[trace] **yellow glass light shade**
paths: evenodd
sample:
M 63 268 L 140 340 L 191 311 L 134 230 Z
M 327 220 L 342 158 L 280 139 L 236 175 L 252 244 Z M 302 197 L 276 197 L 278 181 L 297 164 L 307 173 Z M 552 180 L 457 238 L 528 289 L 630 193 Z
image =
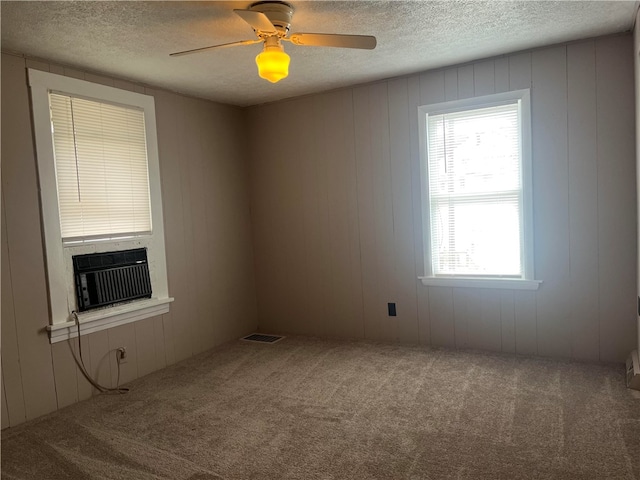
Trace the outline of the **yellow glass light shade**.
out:
M 259 76 L 273 83 L 277 82 L 288 76 L 288 69 L 290 61 L 289 55 L 285 53 L 281 46 L 280 48 L 266 47 L 265 50 L 256 57 L 256 63 L 258 67 Z

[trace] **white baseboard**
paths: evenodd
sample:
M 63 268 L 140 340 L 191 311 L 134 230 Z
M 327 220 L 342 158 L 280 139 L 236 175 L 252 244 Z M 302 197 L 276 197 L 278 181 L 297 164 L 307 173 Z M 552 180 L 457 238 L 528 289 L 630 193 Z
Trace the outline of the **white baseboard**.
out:
M 640 363 L 637 350 L 633 350 L 629 356 L 626 361 L 626 381 L 627 387 L 636 390 L 640 390 Z

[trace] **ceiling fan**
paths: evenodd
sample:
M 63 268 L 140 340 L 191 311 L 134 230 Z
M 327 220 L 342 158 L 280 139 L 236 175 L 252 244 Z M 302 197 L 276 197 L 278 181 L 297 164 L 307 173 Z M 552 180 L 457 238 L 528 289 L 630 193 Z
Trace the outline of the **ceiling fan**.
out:
M 294 10 L 293 6 L 285 2 L 268 0 L 254 3 L 250 5 L 249 9 L 234 9 L 235 13 L 251 26 L 258 38 L 205 47 L 172 53 L 169 56 L 179 56 L 202 52 L 219 48 L 264 43 L 263 51 L 256 58 L 259 76 L 274 83 L 288 76 L 288 70 L 290 58 L 284 51 L 282 42 L 290 42 L 295 45 L 302 46 L 318 46 L 363 49 L 373 49 L 377 46 L 375 36 L 332 34 L 306 33 L 295 33 L 289 34 L 290 26 Z

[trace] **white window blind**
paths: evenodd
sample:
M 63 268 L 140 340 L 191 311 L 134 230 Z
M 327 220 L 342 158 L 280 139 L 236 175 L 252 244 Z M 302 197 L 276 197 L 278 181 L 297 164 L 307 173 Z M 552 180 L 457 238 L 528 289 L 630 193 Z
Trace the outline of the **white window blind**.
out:
M 522 278 L 524 273 L 522 158 L 519 100 L 512 103 L 440 114 L 428 114 L 427 121 L 428 194 L 430 214 L 431 267 L 434 275 L 508 277 Z
M 150 233 L 152 229 L 144 116 L 143 110 L 54 93 L 49 94 L 61 231 L 63 242 L 101 238 L 115 238 Z

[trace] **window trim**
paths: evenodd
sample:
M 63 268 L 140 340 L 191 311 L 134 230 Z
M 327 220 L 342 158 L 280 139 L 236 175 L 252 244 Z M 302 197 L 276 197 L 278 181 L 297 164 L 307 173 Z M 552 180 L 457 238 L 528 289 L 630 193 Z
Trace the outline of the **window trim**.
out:
M 79 249 L 78 253 L 99 252 L 131 248 L 142 244 L 149 247 L 154 304 L 161 305 L 161 309 L 149 308 L 149 302 L 131 303 L 125 308 L 112 307 L 92 312 L 78 314 L 83 332 L 96 331 L 167 312 L 169 303 L 174 300 L 168 294 L 168 289 L 161 190 L 154 98 L 151 96 L 28 68 L 28 77 L 30 89 L 40 192 L 40 198 L 45 249 L 50 310 L 50 324 L 48 328 L 50 333 L 71 322 L 71 311 L 75 309 L 75 294 L 70 294 L 69 280 L 70 276 L 67 259 L 71 249 Z M 126 239 L 107 241 L 85 241 L 77 245 L 63 244 L 61 234 L 53 142 L 51 131 L 49 107 L 49 91 L 59 92 L 142 109 L 145 114 L 145 127 L 147 139 L 147 149 L 152 226 L 152 234 Z M 71 290 L 74 290 L 71 270 Z M 51 335 L 52 344 L 55 338 Z
M 531 140 L 531 105 L 529 88 L 459 100 L 418 106 L 419 126 L 419 143 L 423 234 L 424 276 L 419 277 L 423 285 L 436 286 L 494 288 L 537 290 L 542 281 L 534 280 L 533 235 Z M 523 268 L 522 277 L 512 278 L 493 276 L 468 276 L 434 275 L 432 266 L 431 249 L 431 227 L 428 173 L 427 122 L 428 115 L 456 112 L 514 102 L 520 101 L 521 143 L 522 206 L 523 218 Z

